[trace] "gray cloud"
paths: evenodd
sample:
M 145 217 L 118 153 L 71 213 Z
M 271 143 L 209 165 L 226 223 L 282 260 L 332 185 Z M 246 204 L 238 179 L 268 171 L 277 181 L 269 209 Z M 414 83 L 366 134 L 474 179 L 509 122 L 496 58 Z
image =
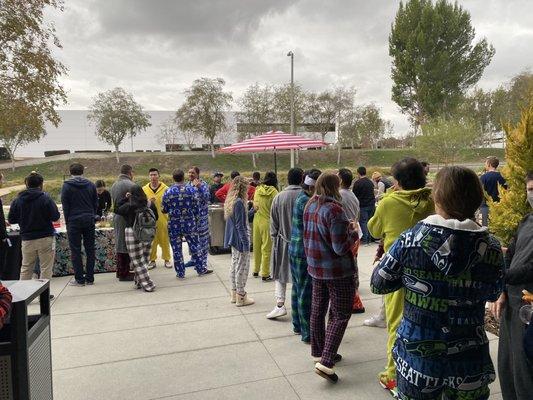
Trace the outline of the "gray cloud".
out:
M 168 39 L 175 39 L 179 42 L 202 43 L 212 41 L 216 43 L 239 41 L 247 41 L 249 34 L 255 30 L 264 16 L 275 15 L 289 7 L 294 1 L 278 0 L 223 0 L 202 0 L 198 1 L 182 0 L 156 0 L 152 1 L 140 0 L 101 0 L 93 3 L 91 7 L 97 16 L 102 29 L 106 34 L 119 35 L 128 34 L 137 37 L 145 35 L 155 35 Z
M 279 84 L 289 80 L 289 60 L 286 54 L 288 50 L 295 50 L 295 79 L 307 90 L 320 90 L 339 85 L 356 86 L 358 103 L 374 102 L 381 106 L 386 117 L 392 120 L 399 134 L 408 130 L 407 120 L 390 99 L 390 59 L 388 55 L 388 36 L 399 2 L 387 0 L 301 0 L 297 1 L 221 0 L 174 1 L 170 0 L 69 0 L 65 5 L 65 13 L 52 13 L 64 50 L 57 54 L 70 69 L 64 83 L 69 92 L 69 108 L 87 108 L 91 99 L 97 92 L 119 86 L 126 88 L 148 109 L 176 109 L 183 100 L 183 92 L 198 76 L 223 77 L 235 99 L 253 82 Z M 496 47 L 496 55 L 478 85 L 486 88 L 494 88 L 533 63 L 533 29 L 530 22 L 533 6 L 531 0 L 464 0 L 460 3 L 470 12 L 478 37 L 484 37 Z

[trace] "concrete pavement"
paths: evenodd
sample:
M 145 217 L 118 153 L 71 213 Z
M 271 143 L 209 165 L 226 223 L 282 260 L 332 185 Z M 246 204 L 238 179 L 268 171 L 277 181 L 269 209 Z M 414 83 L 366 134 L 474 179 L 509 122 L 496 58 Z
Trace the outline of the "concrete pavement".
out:
M 317 399 L 385 400 L 392 398 L 377 384 L 377 374 L 385 364 L 385 329 L 363 327 L 362 321 L 380 308 L 381 299 L 369 291 L 369 282 L 375 246 L 360 248 L 361 293 L 368 313 L 352 317 L 340 350 L 344 358 L 336 370 L 341 380 L 334 386 L 314 373 L 309 346 L 302 343 L 299 336 L 293 335 L 290 314 L 277 321 L 266 320 L 265 315 L 274 305 L 274 283 L 263 283 L 259 279 L 249 278 L 247 289 L 257 304 L 239 309 L 229 302 L 228 274 L 230 255 L 210 256 L 210 264 L 216 273 L 199 278 L 193 270 L 187 270 L 187 279 L 178 281 L 173 271 L 160 265 L 150 273 L 157 286 L 155 293 L 144 293 L 134 289 L 130 282 L 117 282 L 113 274 L 97 274 L 95 286 L 80 287 L 67 286 L 70 277 L 53 278 L 52 291 L 56 296 L 52 306 L 52 337 L 54 396 L 55 400 L 172 399 L 266 399 L 270 400 Z M 491 334 L 491 348 L 494 361 L 498 342 Z M 499 387 L 496 383 L 491 399 L 501 399 Z

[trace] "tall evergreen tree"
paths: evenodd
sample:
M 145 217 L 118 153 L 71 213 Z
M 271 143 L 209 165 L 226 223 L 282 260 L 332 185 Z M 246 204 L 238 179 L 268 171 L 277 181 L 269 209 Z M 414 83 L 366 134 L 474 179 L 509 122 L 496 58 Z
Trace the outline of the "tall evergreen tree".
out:
M 389 53 L 392 58 L 392 98 L 399 106 L 403 113 L 407 114 L 416 129 L 427 120 L 439 116 L 449 116 L 462 100 L 467 90 L 478 82 L 485 68 L 490 62 L 494 54 L 494 49 L 484 38 L 474 45 L 475 32 L 470 19 L 470 14 L 456 3 L 452 4 L 445 0 L 438 0 L 435 4 L 430 0 L 410 0 L 405 3 L 401 2 L 389 38 Z

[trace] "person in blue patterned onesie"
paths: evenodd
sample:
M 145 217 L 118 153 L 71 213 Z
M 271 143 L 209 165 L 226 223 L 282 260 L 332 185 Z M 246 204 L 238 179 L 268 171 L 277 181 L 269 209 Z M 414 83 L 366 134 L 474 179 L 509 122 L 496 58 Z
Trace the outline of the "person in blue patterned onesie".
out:
M 200 252 L 197 233 L 198 203 L 196 197 L 196 191 L 190 186 L 185 184 L 183 171 L 178 169 L 173 172 L 173 177 L 175 184 L 170 187 L 165 193 L 162 200 L 162 212 L 168 214 L 169 220 L 168 225 L 169 237 L 173 251 L 174 267 L 178 278 L 183 279 L 185 276 L 185 267 L 183 259 L 182 246 L 182 239 L 185 239 L 189 247 L 196 272 L 200 275 L 206 274 L 206 269 L 202 267 L 199 257 Z
M 210 192 L 209 187 L 206 182 L 200 179 L 200 171 L 198 167 L 193 166 L 188 170 L 189 180 L 188 186 L 193 188 L 196 193 L 196 198 L 198 210 L 197 223 L 197 232 L 199 248 L 198 258 L 202 269 L 206 271 L 206 273 L 211 273 L 212 270 L 207 269 L 207 262 L 210 238 L 209 234 L 208 211 L 208 207 L 210 199 Z M 190 264 L 194 264 L 192 259 Z
M 373 293 L 384 294 L 405 288 L 404 310 L 392 354 L 396 365 L 398 397 L 404 400 L 484 400 L 490 398 L 489 384 L 495 380 L 496 375 L 489 351 L 489 341 L 484 330 L 485 303 L 497 299 L 503 289 L 504 260 L 500 244 L 486 229 L 475 222 L 475 213 L 483 200 L 483 191 L 478 177 L 472 170 L 461 167 L 446 167 L 438 173 L 432 190 L 437 214 L 428 217 L 403 233 L 392 246 L 372 274 L 371 287 Z

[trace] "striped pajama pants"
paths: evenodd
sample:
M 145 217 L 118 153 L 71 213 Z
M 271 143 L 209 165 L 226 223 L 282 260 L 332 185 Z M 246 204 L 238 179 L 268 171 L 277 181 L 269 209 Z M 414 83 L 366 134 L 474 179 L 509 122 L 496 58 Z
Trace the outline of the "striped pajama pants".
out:
M 312 295 L 312 279 L 307 270 L 307 262 L 305 258 L 290 256 L 290 264 L 292 280 L 292 285 L 291 300 L 293 331 L 301 333 L 301 341 L 310 342 L 310 322 Z
M 241 252 L 233 247 L 231 248 L 232 254 L 231 264 L 229 274 L 232 290 L 234 290 L 240 295 L 246 295 L 245 286 L 247 281 L 250 265 L 250 252 Z
M 141 287 L 146 291 L 152 291 L 155 289 L 155 285 L 151 279 L 147 267 L 149 263 L 149 258 L 151 247 L 151 242 L 141 242 L 136 239 L 132 228 L 126 228 L 125 233 L 126 246 L 132 263 L 135 275 L 135 283 L 137 287 Z
M 311 344 L 313 357 L 321 357 L 321 364 L 329 368 L 334 367 L 334 359 L 340 345 L 350 318 L 355 290 L 355 281 L 353 276 L 344 278 L 325 280 L 313 279 L 311 315 Z M 327 327 L 325 321 L 329 306 L 329 316 Z

